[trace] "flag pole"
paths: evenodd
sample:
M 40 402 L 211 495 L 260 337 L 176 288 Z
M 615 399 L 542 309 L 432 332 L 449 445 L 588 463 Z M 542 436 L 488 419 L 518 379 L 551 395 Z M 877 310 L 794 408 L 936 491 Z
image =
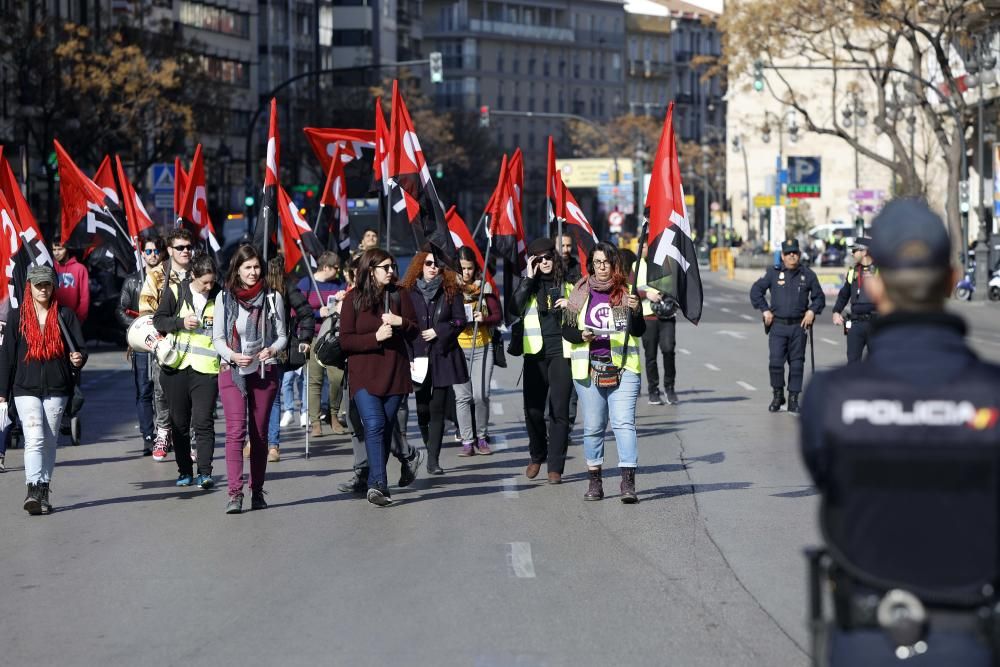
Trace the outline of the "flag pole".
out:
M 391 211 L 389 194 L 387 191 L 383 197 L 384 203 L 386 230 L 386 250 L 391 256 Z
M 648 232 L 648 219 L 644 215 L 641 229 L 636 262 L 634 278 L 630 276 L 631 284 L 630 294 L 638 296 L 638 276 L 639 266 L 642 261 L 642 253 L 646 249 Z M 626 303 L 627 312 L 625 336 L 623 346 L 623 359 L 627 355 L 633 312 Z M 647 276 L 649 269 L 649 264 L 647 260 Z
M 324 306 L 320 290 L 319 290 L 318 285 L 311 267 L 309 264 L 308 256 L 300 239 L 295 239 L 295 242 L 303 258 L 303 264 L 304 264 L 313 287 L 317 296 L 320 307 Z
M 492 237 L 488 234 L 486 247 L 481 272 L 481 285 L 479 297 L 473 315 L 472 357 L 469 370 L 470 384 L 474 375 L 474 368 L 476 360 L 476 350 L 478 338 L 479 323 L 475 318 L 475 314 L 481 312 L 485 296 L 485 292 L 487 284 L 486 275 L 488 263 L 492 247 Z M 482 365 L 482 396 L 485 396 L 486 347 L 484 346 Z M 472 409 L 474 437 L 478 439 L 478 426 L 475 421 L 475 398 L 473 393 L 473 411 Z
M 270 207 L 265 205 L 262 209 L 261 213 L 265 226 L 264 233 L 263 246 L 262 269 L 261 274 L 263 279 L 266 280 L 268 261 L 268 251 L 270 231 L 269 227 L 270 217 Z M 268 301 L 265 297 L 262 312 L 262 319 L 265 324 L 262 336 L 266 335 L 266 325 L 268 314 Z M 265 364 L 262 362 L 259 370 L 261 379 L 265 379 Z

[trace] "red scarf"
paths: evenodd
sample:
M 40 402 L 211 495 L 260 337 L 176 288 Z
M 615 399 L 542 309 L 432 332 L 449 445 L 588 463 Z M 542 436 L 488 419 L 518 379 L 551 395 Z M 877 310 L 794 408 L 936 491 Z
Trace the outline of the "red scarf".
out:
M 266 280 L 261 279 L 251 287 L 247 288 L 239 287 L 234 287 L 232 291 L 238 300 L 246 304 L 248 303 L 258 296 L 264 287 Z
M 46 361 L 59 358 L 64 355 L 64 345 L 58 322 L 58 306 L 53 297 L 43 331 L 40 327 L 29 283 L 26 287 L 21 309 L 20 332 L 27 346 L 25 361 Z

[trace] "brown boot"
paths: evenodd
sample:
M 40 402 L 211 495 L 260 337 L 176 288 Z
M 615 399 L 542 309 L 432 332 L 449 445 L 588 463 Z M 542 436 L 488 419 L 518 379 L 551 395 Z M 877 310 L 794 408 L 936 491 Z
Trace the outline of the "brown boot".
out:
M 526 478 L 533 479 L 538 475 L 541 467 L 541 463 L 530 462 L 525 471 Z
M 601 468 L 598 468 L 589 470 L 589 487 L 583 498 L 588 501 L 602 500 L 604 496 L 603 491 L 602 472 Z
M 310 437 L 322 437 L 322 426 L 321 422 L 317 421 L 312 423 Z
M 635 504 L 639 502 L 635 489 L 635 477 L 636 469 L 633 467 L 621 467 L 620 470 L 622 479 L 620 484 L 621 502 L 627 504 Z

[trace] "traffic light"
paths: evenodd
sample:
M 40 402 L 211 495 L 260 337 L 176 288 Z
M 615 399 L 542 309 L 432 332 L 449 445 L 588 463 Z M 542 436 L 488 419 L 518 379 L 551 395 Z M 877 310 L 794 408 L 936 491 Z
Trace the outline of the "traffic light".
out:
M 969 185 L 968 181 L 961 181 L 959 184 L 959 204 L 961 213 L 968 213 L 970 208 L 969 199 Z
M 490 110 L 488 105 L 484 105 L 480 107 L 480 119 L 479 123 L 480 127 L 487 128 L 490 126 Z
M 432 52 L 429 54 L 430 78 L 432 83 L 443 83 L 443 57 L 441 52 Z
M 245 190 L 245 196 L 244 203 L 246 208 L 253 208 L 255 204 L 254 187 L 251 183 L 247 183 Z
M 444 175 L 443 167 L 443 163 L 438 162 L 435 166 L 435 177 L 438 179 L 442 179 Z
M 754 62 L 754 78 L 753 87 L 758 92 L 762 92 L 765 86 L 763 74 L 763 62 L 759 60 Z

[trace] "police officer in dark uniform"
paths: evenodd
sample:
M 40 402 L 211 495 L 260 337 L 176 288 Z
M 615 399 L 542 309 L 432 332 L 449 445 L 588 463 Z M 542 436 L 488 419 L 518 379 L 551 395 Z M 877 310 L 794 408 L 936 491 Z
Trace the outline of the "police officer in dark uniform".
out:
M 789 365 L 788 390 L 788 412 L 799 412 L 799 394 L 802 390 L 808 330 L 825 306 L 825 297 L 815 273 L 810 269 L 800 265 L 801 254 L 797 240 L 784 241 L 781 246 L 781 264 L 767 269 L 764 275 L 754 283 L 750 291 L 750 299 L 754 308 L 762 311 L 766 330 L 769 334 L 769 359 L 770 383 L 773 390 L 773 399 L 768 408 L 770 412 L 778 412 L 784 403 L 785 363 Z M 770 291 L 770 304 L 764 295 Z
M 998 611 L 998 497 L 1000 493 L 1000 367 L 980 361 L 965 342 L 966 326 L 960 317 L 945 312 L 944 305 L 959 273 L 951 266 L 951 243 L 943 221 L 920 201 L 903 199 L 890 202 L 874 221 L 870 251 L 879 268 L 865 286 L 881 316 L 871 323 L 871 346 L 866 360 L 814 376 L 802 401 L 802 456 L 823 499 L 820 515 L 827 556 L 811 560 L 832 581 L 833 619 L 816 604 L 819 576 L 813 580 L 812 628 L 823 628 L 815 651 L 818 665 L 861 667 L 899 665 L 976 667 L 997 664 Z
M 875 305 L 864 286 L 877 271 L 868 249 L 871 241 L 868 237 L 858 237 L 851 249 L 855 263 L 848 271 L 845 283 L 839 293 L 833 309 L 833 324 L 844 327 L 847 340 L 847 361 L 853 362 L 861 359 L 864 349 L 869 346 L 870 325 L 877 316 Z M 846 319 L 841 315 L 849 302 L 850 312 Z

